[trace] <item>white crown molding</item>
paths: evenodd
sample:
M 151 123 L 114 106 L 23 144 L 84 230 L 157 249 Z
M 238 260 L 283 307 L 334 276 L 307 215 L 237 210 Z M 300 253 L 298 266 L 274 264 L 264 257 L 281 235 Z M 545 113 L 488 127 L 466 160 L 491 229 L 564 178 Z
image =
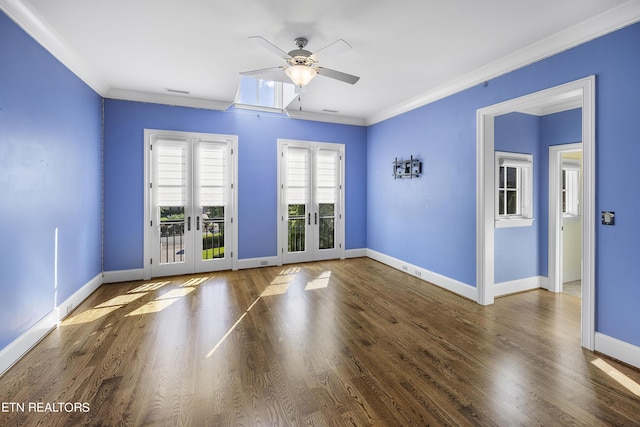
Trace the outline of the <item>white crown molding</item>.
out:
M 197 108 L 223 111 L 233 104 L 229 102 L 212 100 L 168 94 L 163 94 L 112 88 L 108 90 L 104 96 L 105 98 L 158 104 Z
M 102 96 L 107 92 L 109 86 L 105 80 L 87 63 L 80 56 L 48 23 L 31 5 L 20 0 L 0 0 L 0 9 L 4 12 L 18 25 L 41 45 L 72 72 L 95 91 Z
M 603 13 L 536 42 L 520 50 L 451 81 L 434 89 L 367 117 L 366 124 L 371 125 L 388 119 L 436 101 L 492 79 L 574 47 L 640 21 L 640 2 L 636 0 L 630 0 Z
M 290 118 L 304 120 L 343 124 L 361 126 L 366 126 L 366 121 L 364 118 L 345 116 L 321 113 L 310 112 L 294 110 L 286 110 L 285 112 Z

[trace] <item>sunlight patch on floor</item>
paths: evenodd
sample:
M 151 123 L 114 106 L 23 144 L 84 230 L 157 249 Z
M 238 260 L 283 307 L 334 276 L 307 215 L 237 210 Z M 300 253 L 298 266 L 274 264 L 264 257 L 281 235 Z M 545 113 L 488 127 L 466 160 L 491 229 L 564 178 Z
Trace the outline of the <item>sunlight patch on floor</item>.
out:
M 214 277 L 200 277 L 196 278 L 194 278 L 187 280 L 183 285 L 182 283 L 181 287 L 193 287 L 198 286 L 213 278 Z
M 100 308 L 117 306 L 120 307 L 124 305 L 128 304 L 146 295 L 146 291 L 145 293 L 141 293 L 120 295 L 115 297 L 94 307 L 96 308 Z
M 127 317 L 156 313 L 161 311 L 165 309 L 172 304 L 176 302 L 180 298 L 174 298 L 170 299 L 164 299 L 151 301 L 148 303 L 124 316 Z
M 85 311 L 77 315 L 64 320 L 60 322 L 60 326 L 65 326 L 89 323 L 94 321 L 105 316 L 110 313 L 120 308 L 122 306 L 108 306 L 110 307 L 95 308 Z
M 296 276 L 294 275 L 279 275 L 271 281 L 270 285 L 278 285 L 287 284 L 294 280 Z
M 191 287 L 192 288 L 181 288 L 173 289 L 140 307 L 125 316 L 126 317 L 155 313 L 162 311 L 183 297 L 194 291 L 196 289 Z
M 264 290 L 260 296 L 263 297 L 278 295 L 280 295 L 286 293 L 290 285 L 289 283 L 284 283 L 282 284 L 274 284 L 270 285 Z
M 637 396 L 640 396 L 640 385 L 630 378 L 603 360 L 599 358 L 592 361 L 592 364 L 599 368 L 613 379 Z
M 227 338 L 236 328 L 260 299 L 260 297 L 258 297 L 229 329 L 225 334 L 216 344 L 209 352 L 206 356 L 206 358 L 210 358 L 222 344 Z
M 331 275 L 331 271 L 326 271 L 321 273 L 317 278 L 310 282 L 308 282 L 305 288 L 305 291 L 318 289 L 327 288 L 329 284 L 329 282 Z
M 264 290 L 260 296 L 263 297 L 285 294 L 296 277 L 301 270 L 300 267 L 293 267 L 281 271 L 281 273 L 273 279 L 268 287 Z M 304 289 L 306 291 L 327 288 L 331 277 L 331 271 L 324 271 L 311 281 L 307 283 Z
M 162 282 L 154 282 L 143 284 L 127 292 L 128 293 L 133 293 L 146 292 L 153 291 L 157 290 L 170 283 L 170 281 L 164 281 Z
M 187 295 L 195 290 L 195 288 L 180 288 L 176 289 L 173 289 L 166 293 L 156 298 L 156 300 L 171 299 L 183 297 Z
M 87 323 L 97 320 L 118 309 L 122 308 L 135 301 L 147 295 L 149 292 L 158 290 L 172 282 L 169 281 L 147 283 L 143 284 L 129 291 L 125 294 L 114 297 L 109 300 L 99 304 L 93 308 L 60 322 L 60 326 L 66 326 Z M 169 291 L 126 315 L 128 317 L 159 312 L 168 307 L 181 298 L 189 294 L 195 290 L 195 286 L 198 286 L 210 279 L 212 277 L 201 277 L 190 279 L 178 288 Z

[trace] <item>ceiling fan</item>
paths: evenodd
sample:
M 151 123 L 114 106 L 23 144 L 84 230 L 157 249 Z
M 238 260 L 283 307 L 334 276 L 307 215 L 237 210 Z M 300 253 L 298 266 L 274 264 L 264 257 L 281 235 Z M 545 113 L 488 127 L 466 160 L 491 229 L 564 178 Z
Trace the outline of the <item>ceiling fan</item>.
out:
M 294 40 L 296 44 L 297 48 L 287 53 L 272 43 L 260 36 L 254 36 L 249 39 L 284 59 L 287 65 L 243 72 L 239 73 L 244 76 L 249 76 L 263 79 L 288 83 L 292 82 L 297 86 L 301 88 L 310 82 L 316 75 L 320 75 L 335 79 L 350 84 L 355 84 L 360 77 L 323 67 L 318 65 L 318 55 L 321 51 L 325 55 L 327 52 L 338 53 L 352 48 L 346 41 L 340 39 L 319 50 L 314 53 L 304 49 L 308 41 L 305 37 L 299 37 Z

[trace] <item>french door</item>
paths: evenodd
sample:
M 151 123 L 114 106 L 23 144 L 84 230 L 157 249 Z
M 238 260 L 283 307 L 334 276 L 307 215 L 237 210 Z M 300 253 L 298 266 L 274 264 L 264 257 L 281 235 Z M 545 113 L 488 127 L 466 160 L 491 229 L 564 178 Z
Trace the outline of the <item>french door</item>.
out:
M 149 217 L 147 238 L 150 249 L 149 268 L 151 277 L 229 269 L 233 268 L 233 255 L 236 245 L 236 228 L 234 222 L 236 196 L 234 187 L 236 163 L 234 158 L 238 138 L 230 136 L 162 131 L 145 131 L 150 163 L 148 182 L 149 195 L 148 212 Z
M 301 262 L 344 257 L 344 225 L 342 209 L 343 205 L 343 172 L 344 144 L 317 143 L 300 141 L 278 140 L 280 157 L 279 189 L 279 243 L 283 263 Z

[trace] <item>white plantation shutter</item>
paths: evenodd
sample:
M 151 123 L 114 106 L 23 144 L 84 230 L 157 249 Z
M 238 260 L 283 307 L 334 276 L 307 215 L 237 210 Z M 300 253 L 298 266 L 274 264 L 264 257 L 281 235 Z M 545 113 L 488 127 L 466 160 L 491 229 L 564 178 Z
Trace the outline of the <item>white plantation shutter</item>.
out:
M 305 148 L 289 147 L 287 153 L 287 204 L 307 204 L 309 199 L 307 190 L 309 171 L 309 150 Z
M 185 206 L 187 203 L 187 166 L 186 161 L 187 149 L 186 142 L 182 143 L 178 141 L 165 141 L 159 140 L 155 146 L 157 150 L 157 202 L 158 206 L 170 207 Z
M 220 143 L 203 142 L 200 147 L 200 157 L 199 172 L 200 184 L 199 193 L 201 206 L 225 206 L 227 202 L 227 185 L 225 181 L 226 172 L 226 144 Z
M 338 152 L 331 150 L 326 150 L 320 149 L 318 152 L 317 185 L 317 191 L 318 203 L 336 203 L 337 199 L 338 163 Z

